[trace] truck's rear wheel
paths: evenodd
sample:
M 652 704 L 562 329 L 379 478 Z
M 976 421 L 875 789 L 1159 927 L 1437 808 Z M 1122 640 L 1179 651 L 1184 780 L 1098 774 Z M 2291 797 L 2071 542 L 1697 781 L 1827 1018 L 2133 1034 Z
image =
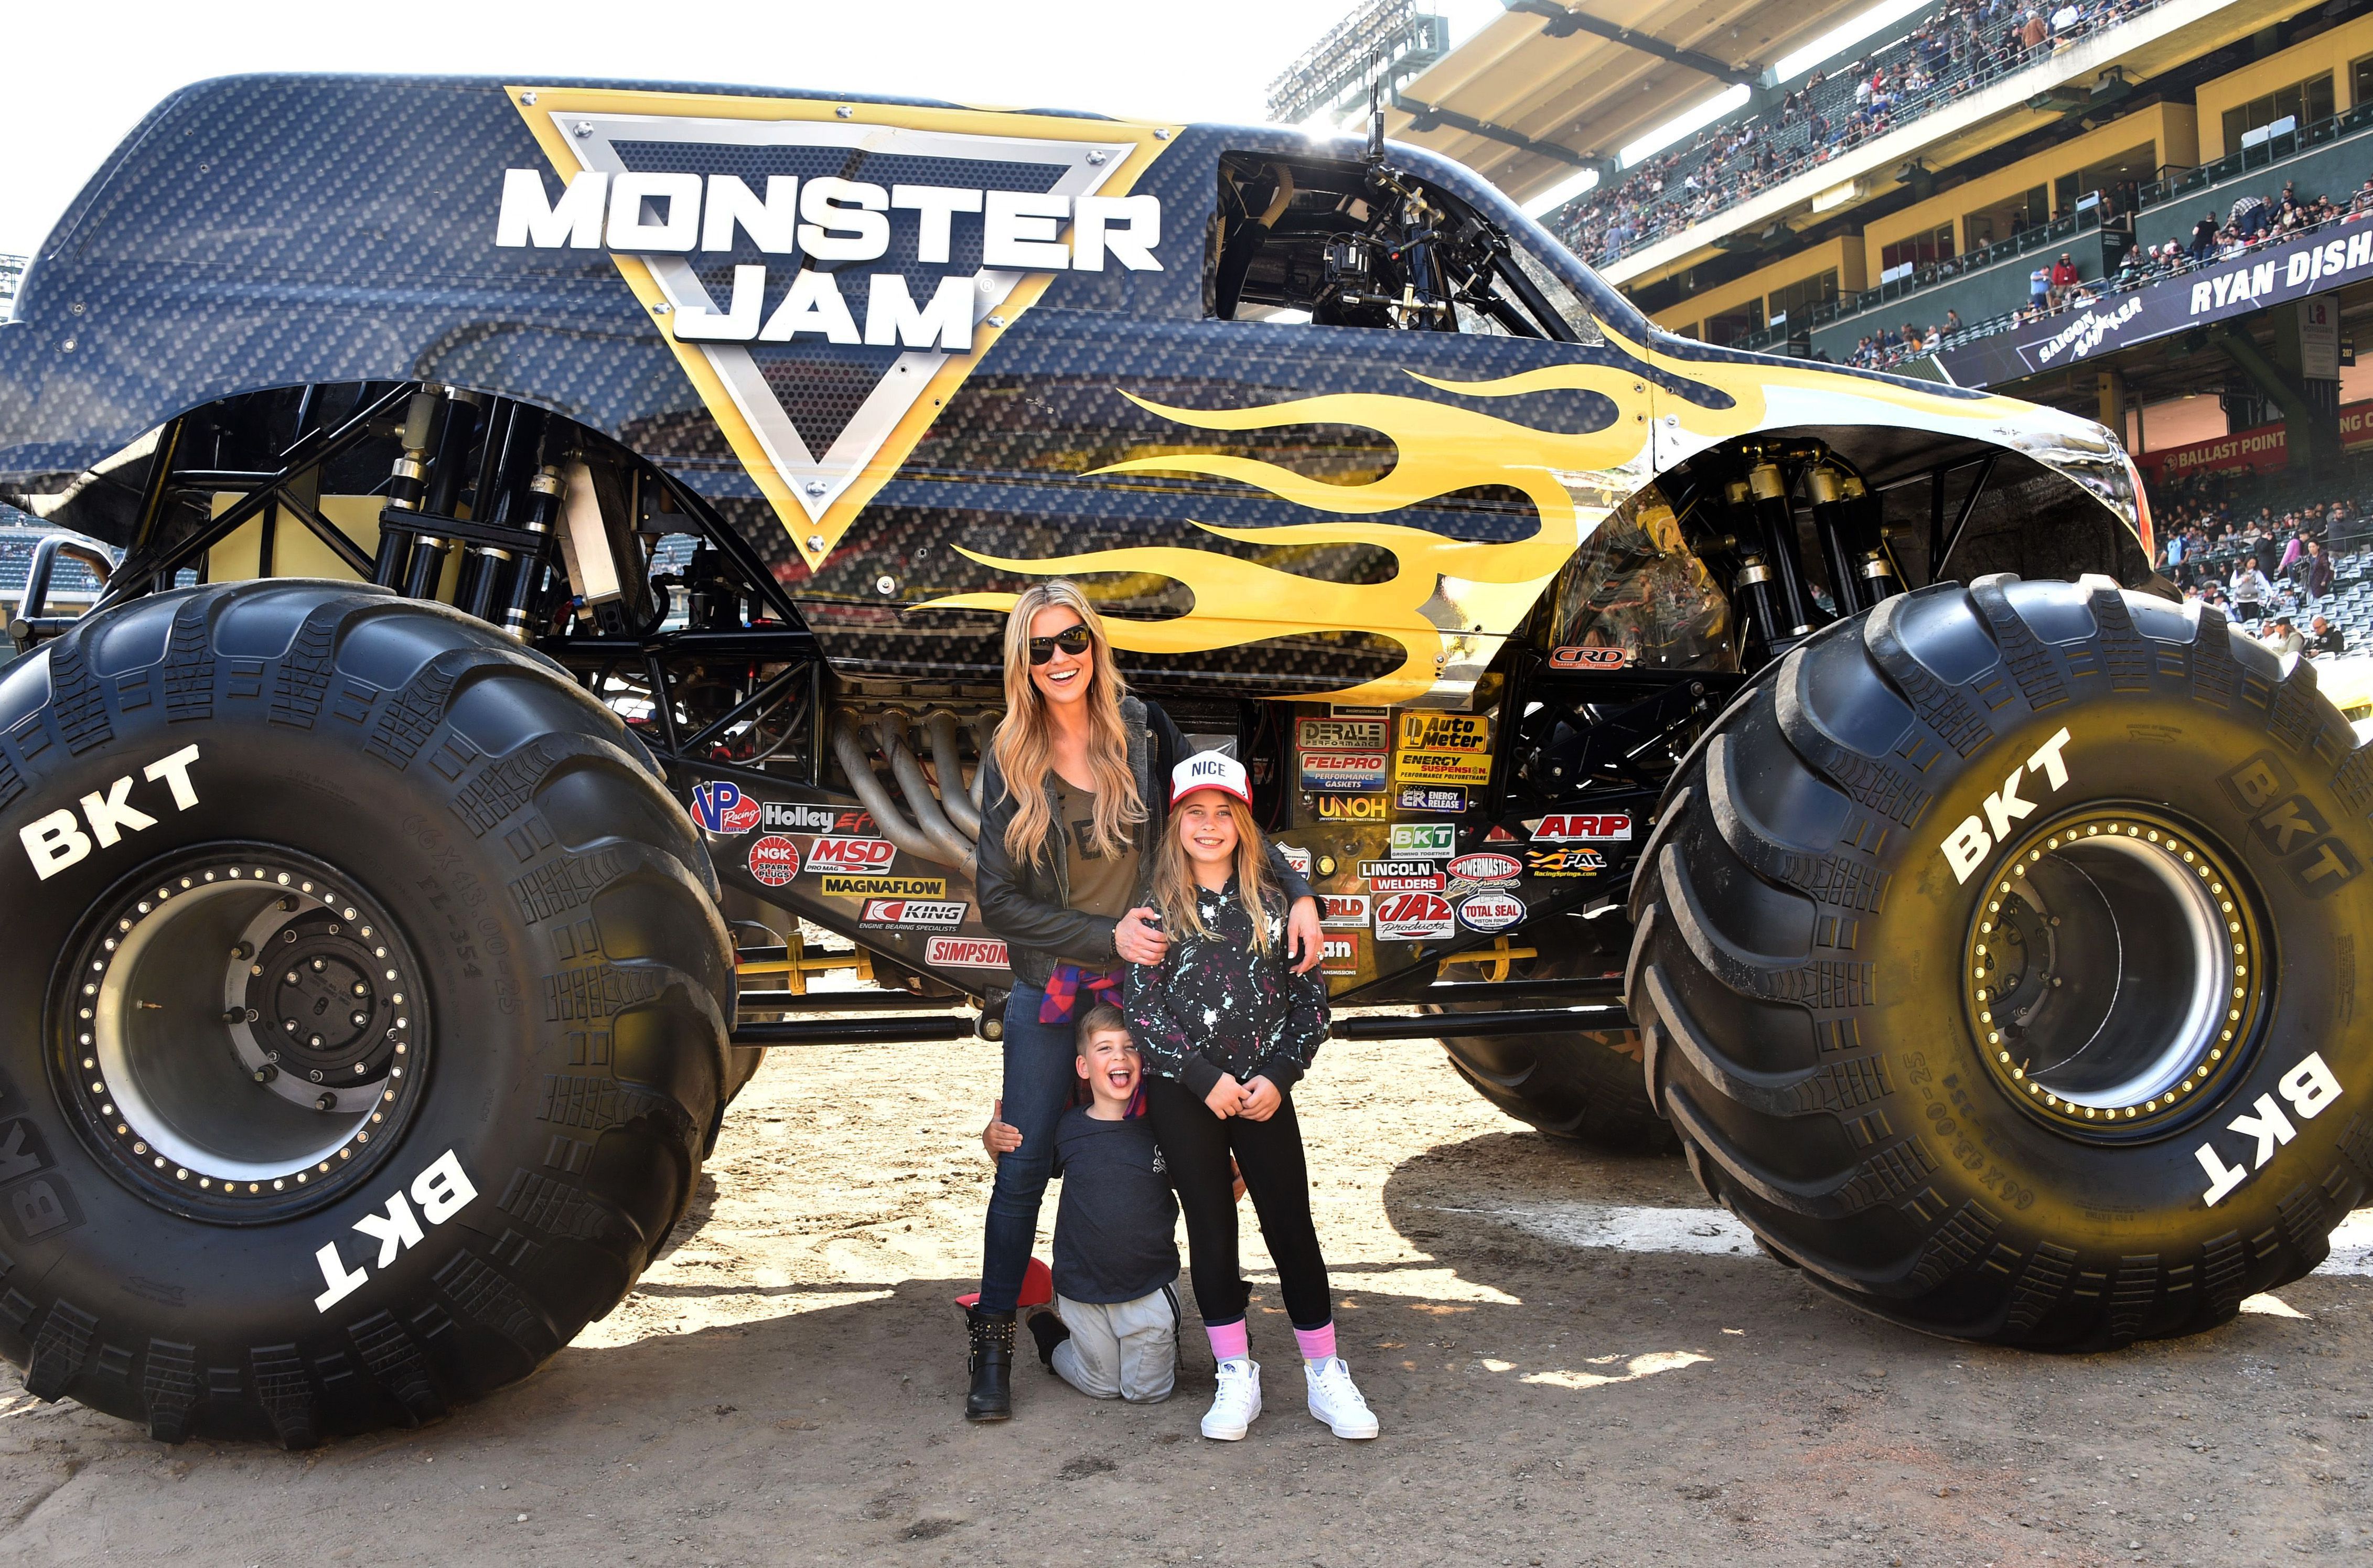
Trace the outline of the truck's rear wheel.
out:
M 0 1350 L 41 1398 L 71 1397 L 174 1441 L 199 1433 L 308 1445 L 328 1434 L 424 1419 L 522 1376 L 622 1296 L 687 1202 L 727 1067 L 732 966 L 703 848 L 619 721 L 551 666 L 451 612 L 349 585 L 273 580 L 146 598 L 84 623 L 0 679 L 0 934 L 11 957 L 0 980 Z
M 2373 1183 L 2373 1045 L 2352 1021 L 2361 1007 L 2356 944 L 2373 919 L 2373 759 L 2315 687 L 2311 666 L 2281 661 L 2224 623 L 2089 579 L 2075 586 L 1995 577 L 1900 597 L 1803 647 L 1694 754 L 1674 782 L 1636 881 L 1629 1001 L 1644 1032 L 1651 1082 L 1701 1178 L 1777 1255 L 1857 1305 L 1922 1329 L 1999 1342 L 2078 1350 L 2196 1330 L 2229 1318 L 2244 1297 L 2305 1274 L 2328 1253 L 2328 1232 Z

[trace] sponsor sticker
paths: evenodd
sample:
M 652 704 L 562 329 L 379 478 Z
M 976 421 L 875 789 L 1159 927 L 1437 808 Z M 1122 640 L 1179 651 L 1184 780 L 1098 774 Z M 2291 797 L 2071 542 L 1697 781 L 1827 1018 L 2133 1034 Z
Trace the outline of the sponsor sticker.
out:
M 74 808 L 60 807 L 19 828 L 20 841 L 40 880 L 43 881 L 88 857 L 95 848 L 112 848 L 129 835 L 157 826 L 158 817 L 131 801 L 135 789 L 134 778 L 127 773 L 102 789 L 81 795 L 79 822 Z M 177 812 L 185 812 L 200 802 L 189 772 L 202 754 L 193 743 L 145 766 L 139 778 L 164 788 L 140 790 L 143 802 L 161 813 L 163 800 L 169 797 Z
M 1323 939 L 1320 972 L 1325 975 L 1347 977 L 1358 974 L 1360 964 L 1360 933 L 1346 931 L 1337 931 L 1327 934 Z
M 1385 721 L 1381 719 L 1303 718 L 1297 722 L 1296 736 L 1298 748 L 1305 752 L 1381 751 L 1386 746 Z
M 1367 895 L 1325 893 L 1320 895 L 1323 927 L 1364 929 L 1370 921 L 1370 900 Z
M 1523 866 L 1514 856 L 1497 851 L 1476 851 L 1452 858 L 1446 868 L 1450 876 L 1483 884 L 1514 881 L 1522 874 Z
M 1608 670 L 1624 668 L 1632 661 L 1633 655 L 1631 649 L 1619 647 L 1564 646 L 1552 649 L 1549 661 L 1550 668 L 1563 670 Z
M 1318 815 L 1321 821 L 1359 822 L 1382 822 L 1389 819 L 1388 800 L 1384 794 L 1322 794 L 1315 797 Z
M 1409 892 L 1380 898 L 1374 908 L 1375 936 L 1382 941 L 1444 941 L 1454 936 L 1455 927 L 1452 906 L 1437 892 Z
M 969 907 L 964 902 L 894 897 L 868 899 L 860 915 L 860 924 L 902 927 L 931 927 L 952 929 L 962 925 Z
M 1396 823 L 1389 829 L 1388 857 L 1393 860 L 1446 860 L 1455 852 L 1456 825 L 1447 823 Z
M 1555 814 L 1525 821 L 1525 825 L 1534 842 L 1611 841 L 1629 840 L 1632 837 L 1632 820 L 1628 813 Z
M 1380 720 L 1386 719 L 1390 713 L 1386 706 L 1329 704 L 1330 716 L 1337 719 L 1371 719 Z
M 1490 720 L 1488 716 L 1453 713 L 1411 711 L 1400 714 L 1397 730 L 1397 749 L 1409 752 L 1453 752 L 1480 754 L 1490 751 Z
M 1457 907 L 1457 919 L 1472 930 L 1488 934 L 1503 930 L 1520 923 L 1526 918 L 1526 907 L 1523 900 L 1504 891 L 1478 892 L 1463 899 Z
M 901 875 L 863 875 L 826 872 L 821 878 L 821 892 L 827 896 L 943 898 L 947 890 L 946 879 Z
M 1489 754 L 1403 751 L 1396 755 L 1395 770 L 1397 779 L 1403 784 L 1439 784 L 1459 786 L 1481 786 L 1489 784 L 1492 761 Z
M 403 1252 L 427 1241 L 427 1229 L 448 1222 L 480 1195 L 453 1150 L 449 1150 L 420 1171 L 407 1187 L 400 1184 L 387 1196 L 381 1210 L 368 1211 L 349 1228 L 365 1237 L 350 1269 L 335 1239 L 321 1246 L 314 1255 L 327 1288 L 312 1298 L 318 1313 L 325 1313 L 367 1282 L 373 1262 L 379 1271 L 385 1273 Z
M 764 804 L 761 826 L 771 832 L 794 832 L 813 835 L 865 836 L 873 834 L 875 824 L 869 811 L 818 803 L 768 802 Z
M 824 837 L 813 839 L 807 853 L 811 871 L 821 872 L 827 869 L 852 872 L 886 870 L 894 860 L 896 849 L 889 840 L 880 838 Z
M 1468 795 L 1464 788 L 1403 784 L 1394 802 L 1399 811 L 1456 815 L 1464 814 L 1468 808 Z
M 1309 849 L 1292 845 L 1280 844 L 1278 848 L 1291 868 L 1299 875 L 1306 879 L 1312 872 L 1313 856 Z
M 934 936 L 927 943 L 925 960 L 929 965 L 949 967 L 1004 968 L 1010 965 L 1006 942 L 996 939 Z
M 793 840 L 780 836 L 768 835 L 757 839 L 750 848 L 747 863 L 751 875 L 762 884 L 779 887 L 786 884 L 799 874 L 801 863 L 799 848 Z
M 717 835 L 741 835 L 761 825 L 762 804 L 745 795 L 736 783 L 711 780 L 694 787 L 688 808 L 697 825 L 705 832 Z
M 1383 750 L 1350 751 L 1303 751 L 1300 757 L 1302 790 L 1315 793 L 1372 793 L 1385 790 L 1390 755 Z
M 1446 875 L 1438 868 L 1423 862 L 1389 860 L 1370 860 L 1359 862 L 1359 873 L 1376 894 L 1413 891 L 1442 891 L 1446 885 Z
M 1526 852 L 1526 874 L 1540 877 L 1577 877 L 1599 874 L 1607 869 L 1607 860 L 1600 851 L 1579 847 L 1555 849 L 1533 849 Z

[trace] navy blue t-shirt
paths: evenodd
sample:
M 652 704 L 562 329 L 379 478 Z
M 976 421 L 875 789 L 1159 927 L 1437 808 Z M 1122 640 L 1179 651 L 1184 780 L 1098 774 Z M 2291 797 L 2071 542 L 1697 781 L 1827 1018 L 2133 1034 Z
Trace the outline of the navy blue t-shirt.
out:
M 1101 1120 L 1077 1106 L 1065 1113 L 1056 1129 L 1056 1173 L 1063 1177 L 1053 1246 L 1052 1281 L 1058 1295 L 1084 1304 L 1117 1304 L 1140 1299 L 1176 1279 L 1181 1269 L 1174 1234 L 1178 1209 L 1167 1169 L 1147 1117 Z

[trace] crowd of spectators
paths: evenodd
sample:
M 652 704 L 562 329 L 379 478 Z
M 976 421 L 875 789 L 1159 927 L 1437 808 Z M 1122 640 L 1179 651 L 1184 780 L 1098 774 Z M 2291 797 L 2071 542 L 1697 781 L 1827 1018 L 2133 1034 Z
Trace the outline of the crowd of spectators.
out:
M 2185 599 L 2213 604 L 2284 651 L 2346 652 L 2346 634 L 2337 623 L 2335 556 L 2361 544 L 2373 521 L 2364 508 L 2336 497 L 2297 500 L 2281 507 L 2262 499 L 2266 482 L 2242 474 L 2212 474 L 2154 488 L 2152 499 L 2161 538 L 2158 570 L 2180 589 Z
M 1832 76 L 1816 72 L 1771 111 L 1701 130 L 1690 143 L 1648 159 L 1619 183 L 1590 193 L 1551 218 L 1550 225 L 1578 255 L 1606 263 L 1765 189 L 1815 168 L 1870 137 L 1885 134 L 2003 76 L 2034 64 L 2083 37 L 2149 9 L 2157 0 L 1954 0 L 1908 34 Z

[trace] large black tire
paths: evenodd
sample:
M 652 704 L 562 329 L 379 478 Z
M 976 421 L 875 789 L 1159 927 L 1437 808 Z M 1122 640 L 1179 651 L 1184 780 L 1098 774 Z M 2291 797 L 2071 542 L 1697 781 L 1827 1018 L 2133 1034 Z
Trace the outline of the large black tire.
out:
M 1794 651 L 1684 764 L 1634 883 L 1629 1001 L 1646 1038 L 1650 1081 L 1701 1181 L 1782 1259 L 1855 1305 L 1919 1329 L 2005 1344 L 2082 1351 L 2199 1330 L 2231 1317 L 2243 1298 L 2306 1274 L 2328 1254 L 2328 1232 L 2373 1185 L 2373 1060 L 2356 945 L 2373 927 L 2373 757 L 2315 687 L 2313 670 L 2230 632 L 2221 615 L 2122 592 L 2104 578 L 2069 585 L 1993 577 L 1898 597 Z
M 522 1377 L 622 1297 L 689 1202 L 719 1099 L 747 1068 L 728 1047 L 733 964 L 706 852 L 637 741 L 558 669 L 458 614 L 355 585 L 281 579 L 146 598 L 82 623 L 0 677 L 0 1350 L 41 1398 L 72 1398 L 175 1441 L 201 1433 L 310 1445 L 329 1435 L 425 1420 Z M 238 1053 L 285 1043 L 273 1074 Z M 272 1016 L 241 1024 L 242 993 Z

